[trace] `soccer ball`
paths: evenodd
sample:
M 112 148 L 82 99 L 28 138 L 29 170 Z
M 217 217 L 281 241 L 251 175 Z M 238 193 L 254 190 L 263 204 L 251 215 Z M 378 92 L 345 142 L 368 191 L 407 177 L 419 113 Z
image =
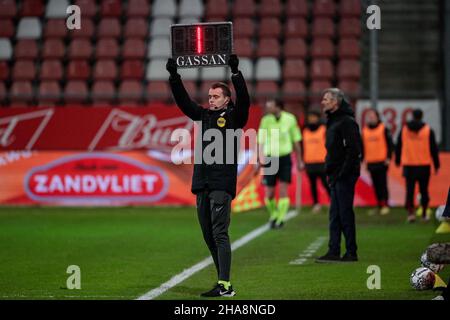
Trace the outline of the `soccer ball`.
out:
M 435 212 L 435 217 L 437 221 L 442 222 L 445 220 L 445 217 L 442 216 L 445 209 L 445 205 L 442 205 L 438 207 Z
M 435 274 L 430 269 L 423 267 L 419 267 L 421 268 L 418 268 L 411 274 L 410 281 L 412 287 L 417 290 L 428 290 L 433 288 L 435 281 Z
M 426 252 L 424 252 L 421 257 L 420 261 L 422 266 L 429 269 L 435 273 L 438 273 L 443 269 L 444 265 L 442 264 L 437 264 L 429 262 L 427 258 Z

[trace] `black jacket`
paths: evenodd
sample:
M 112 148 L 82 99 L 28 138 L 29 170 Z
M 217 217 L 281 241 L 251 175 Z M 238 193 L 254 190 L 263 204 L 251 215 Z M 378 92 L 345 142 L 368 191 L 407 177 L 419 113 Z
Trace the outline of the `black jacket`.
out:
M 387 159 L 391 160 L 392 159 L 392 155 L 395 149 L 391 134 L 390 133 L 389 129 L 385 126 L 384 135 L 387 147 Z M 367 166 L 368 170 L 371 170 L 386 166 L 385 162 L 376 162 L 374 163 L 367 163 Z M 375 126 L 372 126 L 368 125 L 369 129 L 376 129 L 383 122 L 379 121 Z M 364 148 L 362 148 L 362 160 L 364 160 Z M 362 141 L 364 145 L 364 140 L 362 140 Z
M 434 167 L 437 171 L 440 167 L 439 154 L 439 150 L 436 141 L 434 132 L 430 127 L 430 151 L 433 161 Z M 399 166 L 401 162 L 402 144 L 402 130 L 400 130 L 397 140 L 395 151 L 396 159 L 396 165 Z M 424 122 L 415 120 L 410 121 L 405 124 L 409 129 L 416 132 L 423 128 L 425 124 Z
M 325 163 L 326 171 L 330 185 L 333 185 L 338 179 L 354 176 L 358 177 L 360 174 L 362 147 L 361 137 L 358 125 L 355 120 L 353 111 L 347 102 L 343 100 L 340 106 L 335 112 L 327 114 L 327 121 L 326 144 L 327 153 Z
M 202 129 L 202 135 L 197 137 L 196 146 L 196 150 L 200 151 L 198 145 L 202 146 L 201 150 L 202 154 L 205 149 L 215 141 L 205 141 L 202 138 L 206 130 L 211 129 L 218 129 L 222 135 L 223 143 L 222 155 L 223 155 L 222 163 L 217 163 L 207 164 L 203 158 L 201 163 L 195 164 L 193 174 L 191 191 L 195 194 L 205 189 L 226 191 L 234 198 L 236 194 L 237 172 L 238 139 L 234 138 L 234 150 L 227 149 L 226 129 L 241 129 L 246 125 L 248 118 L 250 104 L 250 100 L 246 84 L 241 72 L 231 77 L 236 94 L 236 105 L 231 100 L 226 109 L 217 111 L 211 111 L 202 107 L 190 99 L 189 95 L 185 89 L 180 76 L 170 77 L 169 81 L 173 96 L 177 105 L 186 116 L 195 121 L 201 121 Z M 227 161 L 227 153 L 229 158 L 232 151 L 234 151 L 233 161 Z M 213 145 L 208 148 L 210 150 Z

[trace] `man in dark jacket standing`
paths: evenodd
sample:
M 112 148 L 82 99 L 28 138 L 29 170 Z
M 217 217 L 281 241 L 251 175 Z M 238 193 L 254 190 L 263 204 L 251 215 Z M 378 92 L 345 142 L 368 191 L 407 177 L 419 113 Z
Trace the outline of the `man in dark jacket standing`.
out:
M 212 85 L 208 93 L 209 106 L 205 108 L 192 101 L 185 89 L 180 76 L 177 72 L 177 66 L 176 61 L 170 58 L 167 63 L 166 68 L 170 74 L 169 83 L 176 103 L 183 113 L 191 119 L 200 122 L 202 134 L 197 137 L 196 146 L 196 153 L 201 145 L 202 159 L 199 163 L 195 162 L 191 190 L 197 197 L 197 212 L 204 239 L 211 253 L 218 275 L 218 283 L 210 290 L 200 295 L 206 297 L 234 296 L 235 292 L 230 284 L 231 250 L 228 229 L 230 223 L 231 203 L 236 194 L 238 138 L 233 136 L 233 141 L 227 141 L 226 130 L 230 129 L 234 130 L 243 128 L 247 124 L 250 100 L 245 81 L 238 67 L 239 61 L 236 55 L 231 55 L 228 64 L 231 68 L 233 85 L 236 92 L 236 105 L 231 101 L 231 89 L 224 83 L 219 82 Z M 215 139 L 207 139 L 205 135 L 206 131 L 210 133 L 219 132 L 222 141 L 221 150 L 215 150 L 213 158 L 208 160 L 205 156 L 205 149 L 211 149 L 212 143 L 216 143 Z M 233 153 L 231 161 L 228 156 Z
M 353 111 L 348 103 L 344 98 L 343 92 L 336 88 L 325 89 L 322 101 L 323 109 L 327 116 L 327 122 L 326 145 L 327 152 L 325 165 L 331 196 L 329 227 L 330 236 L 328 252 L 323 256 L 317 259 L 316 262 L 336 262 L 340 261 L 345 262 L 357 261 L 357 248 L 356 239 L 355 216 L 353 208 L 353 204 L 356 182 L 360 174 L 361 156 L 362 143 L 358 125 L 355 120 Z M 341 232 L 345 236 L 346 252 L 341 259 L 340 255 Z

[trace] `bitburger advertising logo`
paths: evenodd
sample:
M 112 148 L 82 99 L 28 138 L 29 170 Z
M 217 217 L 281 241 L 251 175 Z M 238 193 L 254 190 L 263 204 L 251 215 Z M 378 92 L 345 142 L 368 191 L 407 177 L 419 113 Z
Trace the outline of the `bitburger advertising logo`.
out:
M 167 194 L 170 181 L 164 171 L 157 167 L 147 165 L 120 155 L 104 153 L 92 153 L 65 157 L 52 162 L 46 165 L 33 168 L 25 177 L 24 185 L 27 195 L 35 201 L 42 201 L 66 203 L 78 203 L 99 204 L 141 202 L 145 203 L 158 201 Z

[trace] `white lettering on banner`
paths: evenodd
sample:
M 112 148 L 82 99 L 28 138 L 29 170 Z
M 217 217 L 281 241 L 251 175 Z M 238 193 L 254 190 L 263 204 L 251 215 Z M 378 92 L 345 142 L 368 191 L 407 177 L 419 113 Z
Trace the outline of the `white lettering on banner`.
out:
M 8 164 L 13 163 L 22 159 L 30 158 L 31 157 L 33 153 L 30 151 L 10 151 L 12 152 L 8 152 L 0 153 L 0 166 L 3 166 Z
M 41 122 L 39 124 L 35 130 L 31 135 L 28 140 L 26 146 L 16 146 L 17 150 L 18 149 L 30 150 L 34 145 L 54 113 L 54 109 L 46 109 L 44 110 L 34 111 L 6 117 L 0 118 L 0 147 L 5 148 L 13 144 L 16 138 L 14 133 L 20 130 L 20 128 L 18 128 L 23 122 L 37 119 L 42 118 Z
M 382 119 L 390 130 L 393 136 L 394 142 L 396 142 L 398 135 L 403 124 L 410 119 L 410 115 L 414 109 L 418 108 L 422 110 L 424 114 L 424 122 L 430 125 L 430 126 L 435 132 L 437 142 L 440 143 L 442 139 L 441 112 L 440 106 L 438 100 L 380 100 L 378 103 L 378 110 Z M 361 128 L 365 123 L 365 118 L 366 112 L 371 106 L 371 102 L 368 100 L 358 100 L 356 107 L 356 115 L 357 121 Z
M 146 148 L 156 148 L 170 151 L 173 145 L 170 138 L 174 130 L 181 128 L 191 131 L 193 130 L 193 122 L 185 116 L 161 120 L 155 115 L 149 114 L 142 116 L 136 115 L 120 110 L 112 110 L 89 145 L 88 150 L 92 151 L 100 144 L 103 137 L 116 133 L 120 134 L 116 145 L 106 146 L 107 149 L 117 149 L 126 150 Z

